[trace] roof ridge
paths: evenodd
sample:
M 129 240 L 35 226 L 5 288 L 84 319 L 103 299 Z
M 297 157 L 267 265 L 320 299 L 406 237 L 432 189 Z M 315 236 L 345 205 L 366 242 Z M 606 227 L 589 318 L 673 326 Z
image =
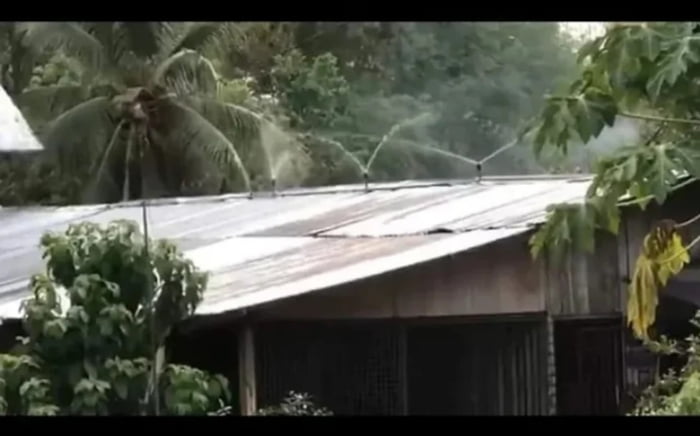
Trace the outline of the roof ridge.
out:
M 145 201 L 149 207 L 183 204 L 195 204 L 223 202 L 234 200 L 242 200 L 271 199 L 283 197 L 295 197 L 321 195 L 350 194 L 380 192 L 439 187 L 451 188 L 457 188 L 490 183 L 515 183 L 547 181 L 558 181 L 574 183 L 590 181 L 593 176 L 586 174 L 574 174 L 572 175 L 531 175 L 485 176 L 481 180 L 469 179 L 422 180 L 405 180 L 401 181 L 370 184 L 368 188 L 360 184 L 346 184 L 315 187 L 292 188 L 288 190 L 275 192 L 261 191 L 254 193 L 232 193 L 217 195 L 182 197 L 170 197 L 140 200 L 132 200 L 124 202 L 57 206 L 6 206 L 1 208 L 6 211 L 25 209 L 38 210 L 70 208 L 101 208 L 107 210 L 139 206 Z

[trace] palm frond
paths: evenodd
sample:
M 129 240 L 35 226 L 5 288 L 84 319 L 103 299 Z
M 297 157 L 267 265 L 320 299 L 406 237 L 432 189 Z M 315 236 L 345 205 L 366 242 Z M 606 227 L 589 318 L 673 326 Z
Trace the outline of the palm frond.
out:
M 86 65 L 98 71 L 105 59 L 105 52 L 103 44 L 82 25 L 76 22 L 32 22 L 22 24 L 23 38 L 24 43 L 38 51 L 45 49 L 62 49 L 68 54 L 79 59 Z
M 89 173 L 97 183 L 106 177 L 106 171 L 109 160 L 118 142 L 122 128 L 127 124 L 123 119 L 115 128 L 109 142 L 105 148 L 100 159 L 94 161 Z
M 218 128 L 194 109 L 171 99 L 161 100 L 160 114 L 165 119 L 164 126 L 167 130 L 168 141 L 175 146 L 182 147 L 183 153 L 193 150 L 200 150 L 205 153 L 214 164 L 225 174 L 231 175 L 233 169 L 238 171 L 243 179 L 246 189 L 250 189 L 250 180 L 248 172 L 233 142 Z
M 131 175 L 130 171 L 132 158 L 133 150 L 135 146 L 136 138 L 136 129 L 134 125 L 131 125 L 129 129 L 125 152 L 124 167 L 123 187 L 122 192 L 122 201 L 128 201 L 130 196 L 130 183 Z
M 183 50 L 201 50 L 208 44 L 221 35 L 221 29 L 225 23 L 215 22 L 185 22 L 183 23 L 172 23 L 165 32 L 161 34 L 159 53 L 160 59 L 165 59 L 170 57 Z
M 261 147 L 267 162 L 267 171 L 270 177 L 280 181 L 279 173 L 283 168 L 287 173 L 292 184 L 291 179 L 298 179 L 302 176 L 298 173 L 303 172 L 308 165 L 308 157 L 304 151 L 303 146 L 296 136 L 288 133 L 276 124 L 257 113 L 245 107 L 204 97 L 192 96 L 181 100 L 194 109 L 230 138 L 233 138 L 239 150 L 250 144 Z
M 169 32 L 170 28 L 169 24 L 164 22 L 122 22 L 118 24 L 121 31 L 122 30 L 128 42 L 130 50 L 134 52 L 139 58 L 146 59 L 157 55 L 159 51 L 162 32 Z
M 218 100 L 206 97 L 193 95 L 181 98 L 183 102 L 195 110 L 220 130 L 228 134 L 234 135 L 239 141 L 244 140 L 251 140 L 259 137 L 261 129 L 265 126 L 273 129 L 278 127 L 272 123 L 261 115 L 243 106 L 230 103 L 226 103 Z
M 92 163 L 88 173 L 89 180 L 87 188 L 83 193 L 83 201 L 89 203 L 102 202 L 109 198 L 117 199 L 118 191 L 122 191 L 114 175 L 110 172 L 111 164 L 116 156 L 115 153 L 121 138 L 121 131 L 127 123 L 122 120 L 115 128 L 108 143 L 99 159 L 95 159 Z
M 89 98 L 90 89 L 79 85 L 68 85 L 66 86 L 55 86 L 41 87 L 28 90 L 19 95 L 16 99 L 18 106 L 27 111 L 32 116 L 36 116 L 46 120 L 52 119 Z
M 24 39 L 25 28 L 19 23 L 10 23 L 5 25 L 4 34 L 2 40 L 2 53 L 5 58 L 0 64 L 4 64 L 0 74 L 7 73 L 6 77 L 0 78 L 5 86 L 10 85 L 7 90 L 14 98 L 20 93 L 29 85 L 37 59 L 40 55 L 40 51 L 36 47 L 28 46 Z M 5 80 L 9 79 L 10 83 Z
M 124 31 L 119 26 L 119 22 L 92 22 L 85 25 L 88 30 L 103 46 L 105 61 L 98 72 L 100 76 L 112 81 L 121 82 L 120 71 L 120 61 L 126 53 L 130 50 L 128 38 Z
M 211 61 L 194 50 L 185 49 L 176 53 L 165 60 L 158 65 L 151 79 L 153 83 L 161 85 L 172 91 L 177 95 L 190 95 L 195 93 L 199 93 L 209 95 L 216 95 L 218 88 L 219 76 Z
M 63 169 L 70 170 L 77 167 L 87 167 L 100 156 L 108 143 L 118 123 L 111 115 L 112 104 L 110 98 L 102 96 L 88 100 L 73 107 L 62 114 L 50 123 L 44 135 L 44 142 L 47 152 L 54 154 Z

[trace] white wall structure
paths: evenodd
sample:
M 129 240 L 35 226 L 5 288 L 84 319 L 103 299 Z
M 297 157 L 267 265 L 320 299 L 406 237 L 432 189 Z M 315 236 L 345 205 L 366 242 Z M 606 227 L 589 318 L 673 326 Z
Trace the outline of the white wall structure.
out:
M 21 152 L 38 151 L 43 149 L 42 145 L 37 139 L 23 116 L 4 89 L 0 85 L 0 153 L 7 152 Z

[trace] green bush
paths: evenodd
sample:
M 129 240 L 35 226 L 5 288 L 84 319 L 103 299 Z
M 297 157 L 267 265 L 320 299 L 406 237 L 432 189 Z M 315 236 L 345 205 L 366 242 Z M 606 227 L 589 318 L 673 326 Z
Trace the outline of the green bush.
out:
M 168 365 L 163 362 L 163 344 L 174 324 L 193 314 L 202 297 L 208 279 L 168 241 L 152 241 L 149 254 L 144 248 L 144 239 L 134 222 L 117 221 L 103 227 L 88 222 L 72 226 L 63 234 L 46 234 L 41 240 L 47 271 L 31 278 L 32 296 L 22 306 L 25 335 L 14 354 L 0 355 L 0 415 L 142 415 L 155 413 L 156 397 L 164 414 L 183 415 L 203 415 L 224 407 L 229 397 L 226 378 L 181 365 Z M 158 352 L 154 363 L 154 349 Z M 158 380 L 156 391 L 154 378 Z
M 679 344 L 662 337 L 660 341 L 656 342 L 649 341 L 649 345 L 652 350 L 660 354 L 676 354 L 686 357 L 686 362 L 678 373 L 672 370 L 658 379 L 653 385 L 646 389 L 632 414 L 637 415 L 700 415 L 700 335 L 693 334 Z M 696 328 L 700 329 L 700 311 L 691 322 Z

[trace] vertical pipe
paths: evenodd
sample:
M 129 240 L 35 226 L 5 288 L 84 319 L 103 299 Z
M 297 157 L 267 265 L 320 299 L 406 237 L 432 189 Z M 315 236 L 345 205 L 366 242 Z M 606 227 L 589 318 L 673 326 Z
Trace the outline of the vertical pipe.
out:
M 153 265 L 151 264 L 149 248 L 149 232 L 146 200 L 142 200 L 142 222 L 144 234 L 144 253 L 148 267 L 146 284 L 147 288 L 146 293 L 148 301 L 149 325 L 152 356 L 151 372 L 152 388 L 153 389 L 151 398 L 153 407 L 154 415 L 159 417 L 160 411 L 159 384 L 159 376 L 160 366 L 163 362 L 159 358 L 159 344 L 157 343 L 156 326 L 155 320 L 156 318 L 156 305 L 154 288 L 153 283 Z

